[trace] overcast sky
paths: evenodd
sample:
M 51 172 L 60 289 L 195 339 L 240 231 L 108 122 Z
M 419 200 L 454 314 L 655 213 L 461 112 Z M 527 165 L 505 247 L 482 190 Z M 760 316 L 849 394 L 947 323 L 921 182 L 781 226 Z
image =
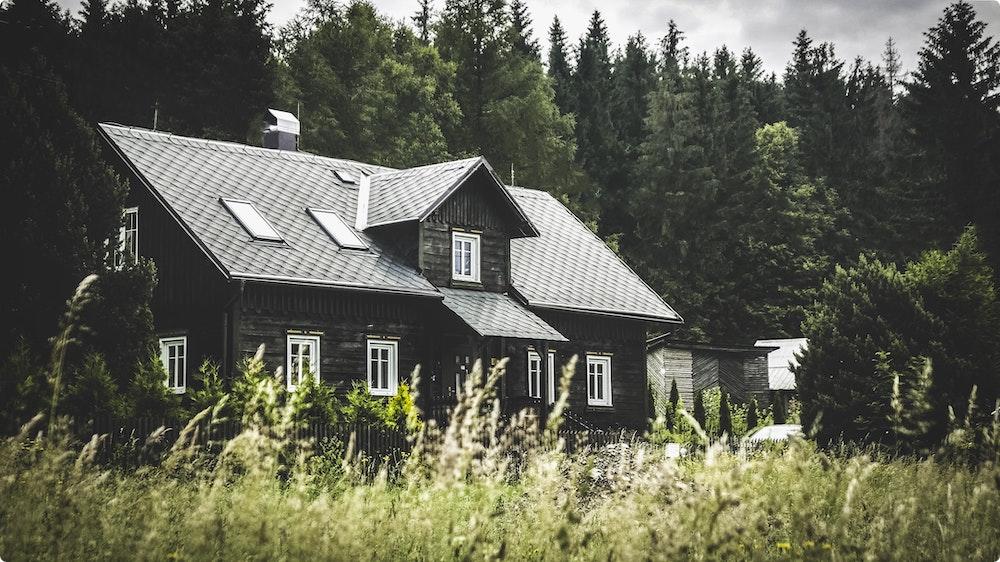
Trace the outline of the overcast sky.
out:
M 792 41 L 799 30 L 805 28 L 816 42 L 832 41 L 840 58 L 848 60 L 858 56 L 879 62 L 886 38 L 891 36 L 897 43 L 905 70 L 913 70 L 924 32 L 937 21 L 948 2 L 941 0 L 644 0 L 640 1 L 558 0 L 526 0 L 532 16 L 534 34 L 547 49 L 547 30 L 554 16 L 558 15 L 573 44 L 584 33 L 592 11 L 599 8 L 603 15 L 614 43 L 621 46 L 631 34 L 641 31 L 652 45 L 663 35 L 668 20 L 674 19 L 685 34 L 687 46 L 695 53 L 713 50 L 724 43 L 737 52 L 750 45 L 761 57 L 767 69 L 781 73 L 790 55 Z M 372 0 L 379 10 L 394 20 L 408 20 L 417 7 L 417 0 Z M 973 0 L 973 4 L 993 36 L 1000 36 L 1000 0 Z M 282 25 L 306 4 L 306 0 L 272 0 L 274 4 L 269 20 L 276 26 Z M 75 12 L 79 9 L 80 0 L 58 0 L 61 5 Z M 445 0 L 434 0 L 439 10 Z

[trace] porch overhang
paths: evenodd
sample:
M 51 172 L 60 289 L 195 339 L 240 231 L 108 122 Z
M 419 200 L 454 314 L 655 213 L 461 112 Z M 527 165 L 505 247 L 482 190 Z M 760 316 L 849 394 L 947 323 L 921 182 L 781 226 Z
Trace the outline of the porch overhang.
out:
M 447 288 L 438 288 L 444 296 L 443 304 L 477 334 L 482 337 L 497 337 L 564 342 L 569 340 L 536 315 L 505 294 L 474 290 Z

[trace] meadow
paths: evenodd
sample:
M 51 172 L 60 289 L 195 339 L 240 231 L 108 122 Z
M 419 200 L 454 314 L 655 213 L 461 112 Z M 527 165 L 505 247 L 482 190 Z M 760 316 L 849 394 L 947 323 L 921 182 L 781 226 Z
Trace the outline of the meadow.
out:
M 219 405 L 200 412 L 155 461 L 136 469 L 98 461 L 98 438 L 81 445 L 66 428 L 38 417 L 0 445 L 0 558 L 7 560 L 493 560 L 497 559 L 664 560 L 995 560 L 1000 554 L 1000 470 L 991 461 L 976 466 L 934 458 L 906 458 L 871 450 L 820 450 L 806 440 L 752 452 L 714 444 L 681 459 L 668 457 L 662 447 L 639 441 L 564 454 L 556 434 L 567 399 L 564 392 L 547 427 L 539 431 L 526 415 L 503 421 L 492 391 L 503 365 L 484 377 L 473 376 L 447 427 L 417 423 L 412 452 L 402 464 L 390 465 L 354 453 L 352 443 L 334 448 L 288 438 L 295 421 L 292 404 L 275 401 L 280 384 L 271 377 L 262 377 L 244 417 L 245 429 L 236 438 L 204 447 L 196 433 L 225 409 Z M 153 448 L 168 432 L 158 431 L 136 444 Z

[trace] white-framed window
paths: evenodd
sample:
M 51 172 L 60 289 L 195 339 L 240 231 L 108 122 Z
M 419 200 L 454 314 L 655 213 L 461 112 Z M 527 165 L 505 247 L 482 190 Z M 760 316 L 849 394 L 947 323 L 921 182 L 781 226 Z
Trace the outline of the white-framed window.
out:
M 476 282 L 480 281 L 480 234 L 453 231 L 452 236 L 452 276 L 453 280 Z
M 310 373 L 318 383 L 320 379 L 320 337 L 315 335 L 307 335 L 287 334 L 286 388 L 293 391 Z
M 369 390 L 372 395 L 391 396 L 396 394 L 398 386 L 398 342 L 390 340 L 368 339 L 367 344 L 367 356 L 368 360 L 367 377 Z
M 351 228 L 333 211 L 322 209 L 307 208 L 307 210 L 317 222 L 338 245 L 343 248 L 358 249 L 362 250 L 367 249 L 367 245 L 363 242 L 355 231 Z
M 588 405 L 601 406 L 612 406 L 611 386 L 612 370 L 612 361 L 610 356 L 596 355 L 586 355 L 587 369 Z
M 167 376 L 164 384 L 174 393 L 179 394 L 186 392 L 187 356 L 186 350 L 187 342 L 187 336 L 159 338 L 161 361 Z
M 118 251 L 115 257 L 115 265 L 119 266 L 127 262 L 137 263 L 138 259 L 138 207 L 124 208 L 122 224 L 119 229 L 119 244 Z
M 541 398 L 541 357 L 535 350 L 528 350 L 527 380 L 528 396 L 535 398 Z M 555 357 L 555 351 L 548 351 L 547 374 L 546 378 L 548 390 L 548 401 L 550 405 L 555 402 L 555 395 L 556 389 L 554 373 Z

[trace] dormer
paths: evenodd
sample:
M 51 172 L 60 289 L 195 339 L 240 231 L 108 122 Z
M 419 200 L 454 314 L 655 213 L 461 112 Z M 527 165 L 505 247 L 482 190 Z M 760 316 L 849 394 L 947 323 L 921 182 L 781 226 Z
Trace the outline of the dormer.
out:
M 537 236 L 538 231 L 515 201 L 484 158 L 478 157 L 408 169 L 375 174 L 363 179 L 360 186 L 357 225 L 358 230 L 373 230 L 408 223 L 416 225 L 417 245 L 416 265 L 424 276 L 436 286 L 470 288 L 502 292 L 508 289 L 510 282 L 510 239 Z

